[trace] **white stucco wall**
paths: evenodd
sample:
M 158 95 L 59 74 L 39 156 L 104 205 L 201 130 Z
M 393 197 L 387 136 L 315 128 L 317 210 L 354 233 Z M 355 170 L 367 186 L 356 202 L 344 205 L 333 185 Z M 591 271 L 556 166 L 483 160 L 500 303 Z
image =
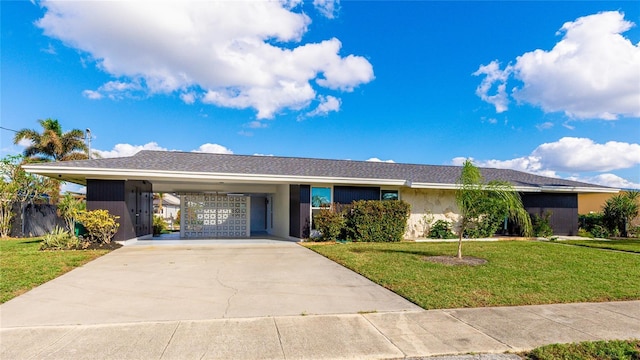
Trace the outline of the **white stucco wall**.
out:
M 429 230 L 431 224 L 438 220 L 446 220 L 453 223 L 453 229 L 456 231 L 459 218 L 457 206 L 455 200 L 455 191 L 449 190 L 412 189 L 405 188 L 400 190 L 400 198 L 411 205 L 411 213 L 405 234 L 405 238 L 414 240 L 420 238 L 425 238 Z
M 276 191 L 273 195 L 273 235 L 284 238 L 289 238 L 289 207 L 290 203 L 289 194 L 289 184 L 284 184 L 282 185 L 277 185 Z

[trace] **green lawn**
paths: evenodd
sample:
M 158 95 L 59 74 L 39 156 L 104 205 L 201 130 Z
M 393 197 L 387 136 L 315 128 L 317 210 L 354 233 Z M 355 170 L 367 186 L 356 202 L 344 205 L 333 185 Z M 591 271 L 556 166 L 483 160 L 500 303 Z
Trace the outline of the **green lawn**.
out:
M 3 303 L 35 287 L 59 276 L 100 256 L 109 252 L 108 250 L 56 251 L 38 251 L 42 239 L 36 238 L 29 239 L 0 239 L 0 303 Z
M 618 240 L 570 240 L 560 241 L 563 243 L 580 246 L 584 246 L 589 247 L 606 249 L 640 253 L 640 239 L 622 239 Z
M 464 242 L 463 255 L 487 259 L 488 263 L 477 266 L 451 266 L 426 262 L 423 257 L 442 255 L 455 255 L 457 243 L 360 243 L 338 244 L 307 244 L 309 248 L 361 274 L 426 309 L 580 302 L 640 299 L 640 256 L 636 254 L 606 251 L 587 247 L 569 246 L 551 242 L 523 241 L 502 241 L 498 242 Z
M 525 359 L 532 360 L 556 360 L 560 359 L 583 360 L 635 360 L 640 359 L 640 340 L 613 340 L 609 341 L 601 341 L 585 342 L 569 344 L 556 344 L 539 347 L 527 353 L 521 354 Z

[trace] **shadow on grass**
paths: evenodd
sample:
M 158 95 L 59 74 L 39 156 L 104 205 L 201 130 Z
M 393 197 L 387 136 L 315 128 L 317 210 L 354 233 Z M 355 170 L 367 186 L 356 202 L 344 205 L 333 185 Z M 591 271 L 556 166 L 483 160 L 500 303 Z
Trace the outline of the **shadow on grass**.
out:
M 629 239 L 627 240 L 598 240 L 572 241 L 568 241 L 564 244 L 575 246 L 584 247 L 595 249 L 600 249 L 617 251 L 631 253 L 640 254 L 640 241 L 633 239 Z M 623 248 L 615 245 L 637 245 L 638 249 Z
M 419 256 L 435 256 L 450 255 L 448 254 L 444 254 L 441 252 L 430 251 L 418 250 L 394 249 L 361 249 L 357 248 L 347 250 L 354 253 L 380 253 L 395 254 L 397 253 L 414 255 Z
M 21 244 L 34 244 L 42 242 L 42 240 L 31 240 L 27 241 L 21 242 Z

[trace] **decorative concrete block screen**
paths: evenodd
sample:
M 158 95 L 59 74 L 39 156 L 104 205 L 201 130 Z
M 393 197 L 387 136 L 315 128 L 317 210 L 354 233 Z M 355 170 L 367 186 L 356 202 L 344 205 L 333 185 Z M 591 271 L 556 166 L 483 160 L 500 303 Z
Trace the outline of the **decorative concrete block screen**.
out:
M 181 238 L 241 238 L 250 236 L 250 198 L 247 196 L 233 196 L 210 194 L 181 194 Z

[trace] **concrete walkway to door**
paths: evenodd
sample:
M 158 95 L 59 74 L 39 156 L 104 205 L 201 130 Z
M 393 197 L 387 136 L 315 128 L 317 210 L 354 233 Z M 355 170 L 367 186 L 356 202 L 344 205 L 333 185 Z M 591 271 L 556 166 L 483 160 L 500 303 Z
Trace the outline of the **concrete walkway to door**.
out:
M 244 240 L 182 242 L 189 245 L 159 245 L 157 241 L 141 242 L 144 246 L 125 246 L 1 305 L 1 327 L 100 324 L 180 320 L 200 320 L 293 315 L 336 314 L 414 310 L 421 310 L 416 305 L 359 275 L 295 243 L 286 241 L 250 239 Z

